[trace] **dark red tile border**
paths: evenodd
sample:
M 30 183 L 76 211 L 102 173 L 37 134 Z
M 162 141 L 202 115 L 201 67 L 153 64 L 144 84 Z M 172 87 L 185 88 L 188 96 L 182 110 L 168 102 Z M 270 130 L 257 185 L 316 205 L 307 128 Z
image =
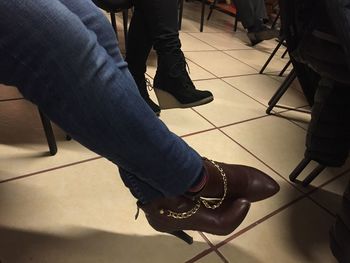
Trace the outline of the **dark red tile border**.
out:
M 19 176 L 7 179 L 0 181 L 0 184 L 18 180 L 30 177 L 44 173 L 52 171 L 57 170 L 68 167 L 84 163 L 104 158 L 100 156 L 97 157 L 91 158 L 84 160 L 67 164 L 51 168 L 42 170 L 35 172 Z

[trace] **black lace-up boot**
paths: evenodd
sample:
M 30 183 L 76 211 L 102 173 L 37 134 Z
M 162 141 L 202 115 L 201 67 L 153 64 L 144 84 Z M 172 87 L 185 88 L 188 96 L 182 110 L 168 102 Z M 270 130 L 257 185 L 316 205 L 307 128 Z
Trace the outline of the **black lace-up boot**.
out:
M 187 108 L 202 105 L 211 102 L 213 99 L 213 94 L 208 91 L 197 90 L 194 85 L 189 76 L 186 67 L 186 62 L 183 53 L 180 51 L 176 53 L 158 55 L 158 66 L 154 81 L 154 89 L 161 109 L 178 108 Z
M 145 101 L 149 106 L 155 113 L 158 117 L 160 115 L 160 111 L 161 111 L 160 107 L 154 102 L 152 100 L 149 96 L 147 88 L 152 86 L 149 80 L 144 77 L 144 75 L 141 77 L 134 77 L 136 83 L 138 87 L 139 91 L 141 95 Z

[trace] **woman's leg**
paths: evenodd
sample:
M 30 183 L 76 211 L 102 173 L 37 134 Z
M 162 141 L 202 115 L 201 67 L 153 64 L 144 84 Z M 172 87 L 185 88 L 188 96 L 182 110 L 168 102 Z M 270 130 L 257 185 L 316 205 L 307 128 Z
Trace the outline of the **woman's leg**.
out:
M 143 209 L 150 224 L 159 231 L 167 232 L 184 237 L 183 229 L 206 231 L 215 234 L 227 234 L 233 231 L 244 219 L 249 209 L 249 202 L 245 199 L 260 200 L 273 194 L 278 190 L 269 177 L 254 169 L 245 167 L 239 172 L 236 165 L 217 164 L 203 159 L 180 138 L 170 132 L 148 107 L 141 97 L 119 52 L 114 60 L 99 43 L 97 36 L 82 23 L 79 17 L 58 0 L 14 0 L 0 2 L 0 75 L 0 81 L 18 87 L 24 96 L 36 104 L 54 121 L 85 146 L 114 162 L 127 174 L 131 186 L 148 185 L 149 192 L 143 192 L 138 188 L 131 188 L 133 194 L 139 198 L 138 206 Z M 185 192 L 191 191 L 200 182 L 201 188 L 196 187 L 192 199 L 184 196 Z M 215 197 L 207 199 L 197 195 Z M 137 178 L 138 183 L 134 184 L 132 180 Z
M 97 41 L 116 62 L 120 59 L 120 55 L 116 36 L 111 24 L 102 12 L 96 8 L 96 7 L 92 2 L 84 0 L 58 0 L 63 4 L 73 13 L 78 16 L 85 26 L 96 34 Z M 148 200 L 157 197 L 161 197 L 162 193 L 155 189 L 145 182 L 139 179 L 134 175 L 119 167 L 119 171 L 122 179 L 126 186 L 128 187 L 135 198 Z
M 196 90 L 187 72 L 185 58 L 181 50 L 181 44 L 178 31 L 178 0 L 134 0 L 134 4 L 137 11 L 139 27 L 144 26 L 143 33 L 133 34 L 136 43 L 141 42 L 146 33 L 151 37 L 154 49 L 156 50 L 158 58 L 158 63 L 157 72 L 154 81 L 154 86 L 161 108 L 190 107 L 207 103 L 213 100 L 213 95 L 208 91 L 204 91 Z M 134 67 L 132 60 L 128 59 L 131 68 Z M 130 58 L 134 49 L 129 49 Z
M 74 0 L 76 1 L 68 0 L 58 0 L 64 5 L 73 13 L 78 16 L 81 21 L 86 27 L 89 30 L 96 34 L 97 41 L 106 51 L 109 55 L 117 61 L 119 58 L 119 52 L 118 41 L 115 33 L 112 27 L 110 22 L 100 9 L 96 8 L 95 4 L 91 1 L 83 0 Z
M 141 95 L 154 112 L 159 115 L 160 111 L 159 106 L 152 101 L 149 96 L 147 89 L 148 84 L 145 77 L 147 60 L 153 44 L 153 40 L 151 35 L 145 23 L 145 14 L 135 5 L 132 18 L 130 24 L 128 34 L 128 38 L 126 52 L 126 58 L 130 72 L 134 78 Z
M 183 193 L 190 187 L 200 174 L 202 169 L 202 161 L 199 155 L 182 140 L 170 132 L 146 105 L 137 91 L 136 86 L 119 52 L 114 59 L 107 53 L 105 48 L 100 45 L 94 32 L 87 29 L 80 19 L 58 0 L 14 0 L 0 2 L 0 81 L 18 87 L 25 97 L 39 106 L 50 118 L 64 129 L 78 141 L 92 150 L 111 160 L 123 169 L 136 176 L 140 180 L 155 188 L 165 196 L 175 196 Z M 143 202 L 151 201 L 152 197 L 143 192 Z

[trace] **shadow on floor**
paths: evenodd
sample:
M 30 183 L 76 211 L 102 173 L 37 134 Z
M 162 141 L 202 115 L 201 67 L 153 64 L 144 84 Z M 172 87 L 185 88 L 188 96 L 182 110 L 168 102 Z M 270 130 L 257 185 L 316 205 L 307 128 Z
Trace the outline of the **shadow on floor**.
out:
M 72 227 L 69 231 L 69 237 L 56 234 L 49 234 L 37 232 L 33 232 L 14 228 L 0 227 L 0 263 L 25 263 L 29 262 L 42 263 L 46 262 L 55 263 L 93 263 L 108 263 L 113 262 L 124 263 L 137 263 L 141 262 L 150 263 L 178 263 L 187 261 L 202 251 L 209 249 L 209 246 L 204 242 L 195 242 L 190 246 L 171 236 L 165 235 L 146 236 L 128 235 L 103 231 L 95 229 L 76 227 Z M 201 258 L 200 262 L 218 263 L 223 261 L 217 256 L 215 252 L 211 252 L 208 258 Z M 244 256 L 247 262 L 263 263 L 257 259 L 253 258 L 236 248 L 232 248 L 237 251 L 239 256 Z

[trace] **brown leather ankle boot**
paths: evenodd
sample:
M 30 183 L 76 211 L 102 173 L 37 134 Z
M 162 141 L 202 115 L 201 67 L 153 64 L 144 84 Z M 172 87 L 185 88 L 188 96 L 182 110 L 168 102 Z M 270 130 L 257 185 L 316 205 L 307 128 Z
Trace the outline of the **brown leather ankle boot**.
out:
M 207 177 L 207 181 L 202 190 L 194 195 L 209 198 L 216 198 L 221 197 L 224 193 L 223 180 L 227 180 L 227 194 L 226 198 L 229 199 L 234 200 L 238 198 L 244 198 L 251 202 L 253 202 L 265 199 L 275 194 L 279 191 L 279 185 L 271 177 L 260 171 L 252 167 L 216 162 L 203 158 L 204 168 L 204 172 Z
M 200 198 L 189 198 L 185 196 L 179 196 L 181 197 L 169 198 L 162 198 L 143 205 L 139 201 L 137 206 L 143 210 L 149 223 L 155 230 L 168 233 L 176 236 L 190 244 L 192 243 L 192 238 L 182 231 L 185 230 L 193 230 L 205 232 L 217 235 L 227 235 L 234 231 L 239 226 L 246 216 L 251 204 L 246 199 L 238 199 L 234 201 L 224 200 L 222 199 L 220 203 L 212 206 L 211 205 L 207 206 Z

